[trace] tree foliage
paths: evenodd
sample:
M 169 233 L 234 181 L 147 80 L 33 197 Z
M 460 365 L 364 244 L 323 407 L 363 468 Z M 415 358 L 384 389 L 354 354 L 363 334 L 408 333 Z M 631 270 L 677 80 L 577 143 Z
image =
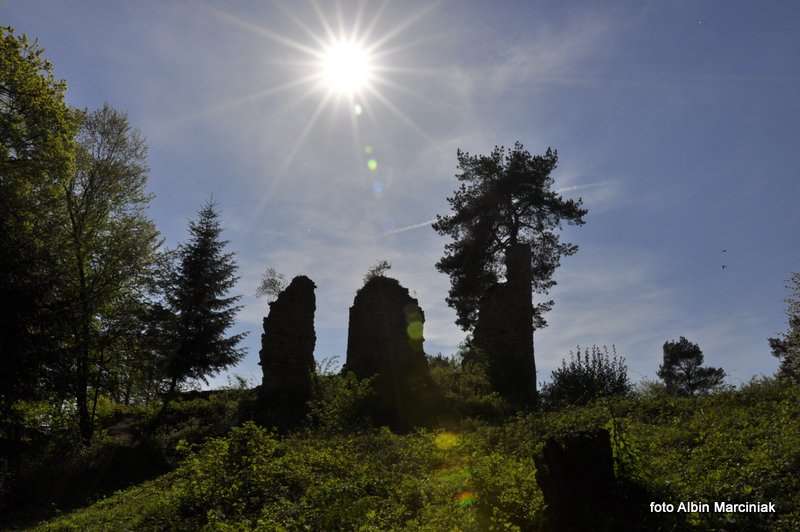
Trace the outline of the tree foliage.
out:
M 145 212 L 152 197 L 145 190 L 147 179 L 146 146 L 140 134 L 130 126 L 124 114 L 105 104 L 100 110 L 85 114 L 77 139 L 76 170 L 64 184 L 68 234 L 65 245 L 68 274 L 64 288 L 73 302 L 71 314 L 75 376 L 72 380 L 78 407 L 82 435 L 87 440 L 91 438 L 93 427 L 93 406 L 106 377 L 111 371 L 111 363 L 120 338 L 137 338 L 137 330 L 131 330 L 127 315 L 142 297 L 155 264 L 160 243 L 159 233 Z M 87 394 L 90 388 L 94 390 L 94 399 L 90 400 Z
M 0 437 L 14 417 L 12 406 L 18 399 L 32 399 L 52 389 L 55 382 L 52 369 L 59 364 L 65 323 L 61 286 L 63 262 L 61 258 L 65 216 L 63 182 L 73 172 L 75 155 L 74 144 L 79 118 L 64 102 L 65 83 L 54 78 L 52 66 L 45 58 L 40 47 L 25 36 L 16 36 L 12 28 L 0 27 L 0 298 L 2 302 L 0 313 Z
M 209 202 L 200 210 L 197 220 L 191 222 L 189 227 L 190 237 L 188 242 L 180 246 L 178 253 L 178 264 L 167 300 L 175 316 L 173 336 L 175 345 L 165 362 L 165 374 L 170 380 L 170 396 L 179 384 L 187 379 L 198 379 L 202 380 L 239 361 L 244 355 L 244 351 L 237 346 L 245 334 L 226 335 L 227 330 L 233 325 L 235 315 L 241 307 L 235 304 L 241 297 L 226 295 L 239 279 L 236 275 L 237 267 L 233 254 L 224 252 L 227 241 L 221 240 L 222 227 L 214 204 Z
M 378 277 L 385 276 L 386 272 L 391 269 L 391 263 L 387 260 L 384 259 L 377 262 L 369 268 L 363 278 L 364 286 L 373 278 Z
M 458 151 L 459 187 L 448 200 L 453 213 L 445 216 L 438 215 L 432 228 L 453 240 L 445 246 L 445 254 L 436 265 L 438 270 L 450 276 L 451 286 L 447 301 L 458 313 L 457 324 L 465 330 L 471 330 L 476 322 L 479 299 L 504 273 L 503 259 L 507 250 L 516 243 L 529 243 L 532 248 L 532 291 L 543 295 L 556 284 L 552 277 L 562 257 L 574 254 L 578 245 L 562 242 L 556 230 L 561 228 L 562 221 L 582 226 L 587 209 L 582 208 L 582 200 L 566 200 L 551 188 L 554 182 L 551 174 L 558 162 L 557 152 L 548 148 L 544 155 L 532 155 L 518 142 L 511 150 L 498 146 L 487 156 Z M 554 305 L 551 300 L 538 303 L 533 310 L 535 327 L 545 327 L 544 313 Z
M 256 297 L 266 297 L 270 299 L 275 299 L 287 286 L 287 282 L 285 276 L 272 267 L 268 267 L 264 272 L 256 289 Z
M 582 350 L 579 345 L 575 352 L 570 351 L 570 360 L 563 359 L 561 366 L 552 372 L 551 382 L 543 387 L 543 395 L 550 406 L 583 405 L 595 399 L 603 397 L 628 395 L 632 388 L 627 372 L 625 358 L 617 355 L 615 347 L 610 352 L 605 345 L 602 349 L 595 345 L 589 349 Z
M 702 367 L 704 357 L 702 351 L 698 345 L 689 341 L 683 336 L 677 341 L 666 341 L 663 347 L 663 362 L 660 366 L 657 374 L 664 382 L 668 393 L 678 395 L 694 395 L 698 393 L 707 393 L 722 384 L 726 373 L 722 368 Z
M 768 340 L 774 357 L 780 360 L 778 375 L 782 378 L 788 379 L 796 383 L 800 383 L 800 273 L 794 273 L 789 282 L 790 295 L 786 300 L 787 305 L 788 331 L 780 336 Z

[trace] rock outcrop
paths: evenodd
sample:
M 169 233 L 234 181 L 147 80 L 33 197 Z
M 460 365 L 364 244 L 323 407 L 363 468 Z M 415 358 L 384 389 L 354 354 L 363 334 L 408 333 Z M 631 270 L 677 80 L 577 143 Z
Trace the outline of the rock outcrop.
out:
M 263 376 L 259 397 L 263 418 L 280 425 L 290 424 L 304 417 L 312 392 L 312 379 L 315 361 L 313 356 L 316 340 L 314 325 L 314 317 L 316 306 L 313 281 L 304 275 L 293 278 L 289 285 L 270 306 L 269 314 L 263 321 L 262 347 L 259 353 Z
M 528 405 L 534 403 L 536 398 L 536 374 L 533 341 L 533 308 L 531 294 L 531 250 L 528 244 L 518 244 L 509 250 L 506 257 L 506 282 L 497 284 L 490 288 L 480 300 L 478 320 L 473 337 L 473 345 L 481 351 L 487 362 L 489 377 L 494 387 L 501 395 L 516 405 Z
M 401 430 L 426 421 L 431 414 L 435 387 L 430 377 L 423 347 L 424 314 L 418 303 L 397 280 L 380 275 L 368 281 L 356 294 L 349 316 L 347 358 L 343 371 L 351 371 L 360 378 L 374 377 L 373 387 L 377 400 L 373 410 L 373 417 L 378 423 L 385 424 Z

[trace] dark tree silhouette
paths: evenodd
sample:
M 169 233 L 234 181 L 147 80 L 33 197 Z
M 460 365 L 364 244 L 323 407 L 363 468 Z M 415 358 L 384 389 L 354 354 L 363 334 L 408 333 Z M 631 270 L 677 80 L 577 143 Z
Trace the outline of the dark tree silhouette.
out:
M 453 213 L 445 216 L 437 215 L 433 228 L 440 234 L 451 237 L 453 241 L 445 245 L 445 254 L 436 265 L 438 270 L 450 276 L 451 286 L 447 301 L 458 313 L 457 325 L 468 331 L 475 327 L 480 298 L 504 273 L 504 255 L 516 243 L 526 243 L 532 246 L 532 291 L 544 295 L 556 283 L 552 278 L 562 256 L 574 255 L 578 245 L 562 242 L 555 230 L 560 228 L 562 221 L 582 226 L 587 209 L 582 208 L 582 200 L 565 200 L 552 189 L 553 179 L 550 175 L 557 165 L 557 152 L 548 148 L 544 155 L 531 155 L 518 141 L 511 150 L 498 146 L 487 156 L 457 151 L 460 187 L 448 199 Z M 554 305 L 552 299 L 534 305 L 534 326 L 538 328 L 547 325 L 542 315 Z
M 702 367 L 704 357 L 702 351 L 698 345 L 689 341 L 683 336 L 677 341 L 667 341 L 663 346 L 663 362 L 657 373 L 664 382 L 668 393 L 679 395 L 693 395 L 697 393 L 706 393 L 722 384 L 726 373 L 722 368 Z
M 43 55 L 43 50 L 24 36 L 17 36 L 11 28 L 0 26 L 0 302 L 0 442 L 17 440 L 21 414 L 12 407 L 17 400 L 37 398 L 56 390 L 62 397 L 68 392 L 66 383 L 54 381 L 54 369 L 63 362 L 61 348 L 68 333 L 59 286 L 62 279 L 64 224 L 63 184 L 74 168 L 74 140 L 80 117 L 64 103 L 65 83 L 54 78 L 52 66 Z
M 787 315 L 789 327 L 787 332 L 778 337 L 768 339 L 773 355 L 780 360 L 780 366 L 778 372 L 779 377 L 788 379 L 800 384 L 800 273 L 793 273 L 788 287 L 792 292 L 786 300 L 787 306 Z
M 166 361 L 165 373 L 170 381 L 165 403 L 173 397 L 179 384 L 188 379 L 206 379 L 221 370 L 239 361 L 244 355 L 244 351 L 236 346 L 246 334 L 225 335 L 233 323 L 235 315 L 241 307 L 236 305 L 241 296 L 225 296 L 239 279 L 235 274 L 238 268 L 233 254 L 223 251 L 228 242 L 220 239 L 222 229 L 213 203 L 209 202 L 201 209 L 197 220 L 190 223 L 190 240 L 178 249 L 178 263 L 170 292 L 167 297 L 169 304 L 175 315 L 174 334 L 174 349 Z

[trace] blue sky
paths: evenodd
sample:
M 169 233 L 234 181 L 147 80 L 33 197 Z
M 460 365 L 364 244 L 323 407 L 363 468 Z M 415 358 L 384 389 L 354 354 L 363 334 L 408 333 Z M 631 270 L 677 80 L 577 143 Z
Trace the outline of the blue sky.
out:
M 654 378 L 664 341 L 682 335 L 700 344 L 708 364 L 725 367 L 733 384 L 776 370 L 765 339 L 785 330 L 785 280 L 799 268 L 800 172 L 796 156 L 800 71 L 800 8 L 792 2 L 438 2 L 317 2 L 218 2 L 73 2 L 25 0 L 0 2 L 0 20 L 37 39 L 69 86 L 68 102 L 93 109 L 106 102 L 126 112 L 150 146 L 150 189 L 156 196 L 149 211 L 171 247 L 185 238 L 187 222 L 212 194 L 220 206 L 226 236 L 239 259 L 243 308 L 236 329 L 250 331 L 247 358 L 231 371 L 259 383 L 258 348 L 266 302 L 253 296 L 260 272 L 269 265 L 289 276 L 307 274 L 317 283 L 317 359 L 345 355 L 348 308 L 367 268 L 384 257 L 393 263 L 391 274 L 416 293 L 426 314 L 426 352 L 452 354 L 463 337 L 444 301 L 450 282 L 433 268 L 446 242 L 422 223 L 447 210 L 446 197 L 454 189 L 457 147 L 479 154 L 519 139 L 534 154 L 552 146 L 560 153 L 555 185 L 568 197 L 582 197 L 589 210 L 586 226 L 564 230 L 564 238 L 580 245 L 579 253 L 562 261 L 548 327 L 535 335 L 540 382 L 576 345 L 613 344 L 626 357 L 633 379 Z M 361 11 L 361 36 L 370 21 L 376 20 L 368 43 L 377 45 L 384 83 L 357 100 L 365 112 L 357 116 L 345 97 L 321 105 L 325 94 L 297 81 L 315 73 L 303 52 L 288 42 L 316 49 L 315 35 L 325 39 L 323 20 L 351 32 Z M 366 167 L 370 157 L 379 162 L 375 172 Z

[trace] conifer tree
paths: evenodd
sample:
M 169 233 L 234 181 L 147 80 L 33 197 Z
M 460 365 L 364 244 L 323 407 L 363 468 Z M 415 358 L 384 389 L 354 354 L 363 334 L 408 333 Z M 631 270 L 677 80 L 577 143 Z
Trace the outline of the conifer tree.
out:
M 722 384 L 726 373 L 722 368 L 702 367 L 703 361 L 703 352 L 698 345 L 689 341 L 683 336 L 677 341 L 667 341 L 663 346 L 663 363 L 659 368 L 657 374 L 664 382 L 668 393 L 679 395 L 693 395 L 697 393 L 706 393 Z
M 563 223 L 582 226 L 588 210 L 582 207 L 582 200 L 565 199 L 553 188 L 554 180 L 551 174 L 558 162 L 558 154 L 549 148 L 544 155 L 531 155 L 518 141 L 510 150 L 498 146 L 488 155 L 473 155 L 459 150 L 457 154 L 460 173 L 456 175 L 460 185 L 448 200 L 452 212 L 446 216 L 438 215 L 432 226 L 436 232 L 452 239 L 445 247 L 445 254 L 436 265 L 437 270 L 450 276 L 451 286 L 446 303 L 457 311 L 457 325 L 470 332 L 476 324 L 480 297 L 505 273 L 503 263 L 506 253 L 518 243 L 530 244 L 532 251 L 532 291 L 544 296 L 556 283 L 552 278 L 562 256 L 574 255 L 578 248 L 576 244 L 561 242 L 558 231 Z M 554 305 L 551 299 L 534 305 L 534 325 L 538 329 L 547 325 L 543 315 Z
M 178 251 L 178 262 L 167 300 L 174 314 L 172 349 L 166 361 L 165 374 L 170 380 L 166 401 L 173 396 L 179 384 L 189 379 L 204 379 L 241 360 L 245 353 L 238 345 L 245 335 L 244 333 L 227 336 L 226 331 L 233 325 L 235 315 L 241 307 L 236 305 L 240 297 L 227 295 L 238 279 L 234 254 L 225 252 L 227 241 L 221 239 L 221 226 L 215 205 L 209 201 L 201 210 L 196 221 L 192 221 L 189 226 L 190 238 L 188 243 L 181 245 Z

